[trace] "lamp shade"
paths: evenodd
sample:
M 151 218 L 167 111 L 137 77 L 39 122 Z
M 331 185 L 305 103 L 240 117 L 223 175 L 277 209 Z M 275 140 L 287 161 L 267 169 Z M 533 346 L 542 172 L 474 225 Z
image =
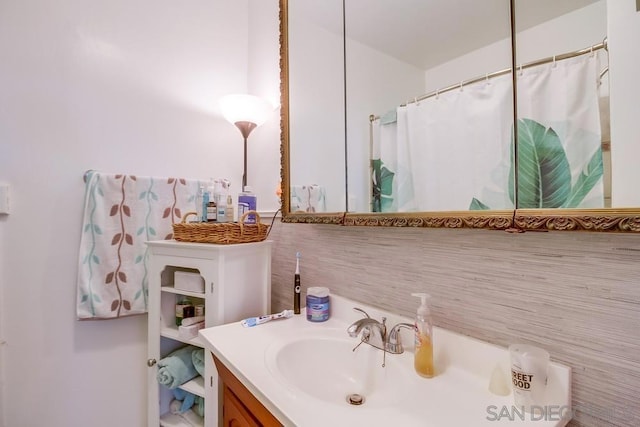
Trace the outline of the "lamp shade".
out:
M 223 97 L 219 102 L 224 118 L 233 124 L 240 122 L 249 122 L 255 124 L 256 127 L 261 125 L 268 119 L 269 115 L 274 109 L 270 103 L 263 99 L 252 95 L 244 94 L 233 94 Z

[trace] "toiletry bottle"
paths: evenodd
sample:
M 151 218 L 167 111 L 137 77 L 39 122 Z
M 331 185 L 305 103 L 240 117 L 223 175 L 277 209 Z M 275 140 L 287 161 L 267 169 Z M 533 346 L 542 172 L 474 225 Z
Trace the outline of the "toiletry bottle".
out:
M 238 219 L 240 219 L 244 213 L 251 210 L 255 211 L 257 207 L 257 199 L 256 195 L 252 193 L 252 188 L 248 186 L 245 186 L 242 192 L 238 196 Z M 244 218 L 244 223 L 251 224 L 256 224 L 256 217 L 253 213 Z
M 208 190 L 203 187 L 202 202 L 202 207 L 200 211 L 201 215 L 200 221 L 203 222 L 207 222 L 207 216 L 208 218 L 207 209 L 209 202 L 209 194 Z
M 215 200 L 217 207 L 217 222 L 227 222 L 226 211 L 226 201 L 224 197 L 223 191 L 226 186 L 225 182 L 229 182 L 225 179 L 220 179 L 216 181 L 216 189 Z
M 323 322 L 329 319 L 330 315 L 330 292 L 328 288 L 324 287 L 310 287 L 307 289 L 306 304 L 306 317 L 308 321 L 315 322 Z
M 227 196 L 226 204 L 227 202 L 226 212 L 227 222 L 234 222 L 234 209 L 233 204 L 232 197 L 229 193 Z
M 205 190 L 203 185 L 200 185 L 196 196 L 196 222 L 202 222 L 203 218 L 203 201 Z
M 215 184 L 212 178 L 208 191 L 209 194 L 208 198 L 208 202 L 207 206 L 206 211 L 207 222 L 217 222 L 217 207 L 215 199 Z
M 417 373 L 423 377 L 430 378 L 434 376 L 433 346 L 432 335 L 432 323 L 430 315 L 430 310 L 427 301 L 430 296 L 425 293 L 413 293 L 412 296 L 421 298 L 421 304 L 417 311 L 415 321 L 416 330 L 415 333 L 415 344 L 414 367 Z

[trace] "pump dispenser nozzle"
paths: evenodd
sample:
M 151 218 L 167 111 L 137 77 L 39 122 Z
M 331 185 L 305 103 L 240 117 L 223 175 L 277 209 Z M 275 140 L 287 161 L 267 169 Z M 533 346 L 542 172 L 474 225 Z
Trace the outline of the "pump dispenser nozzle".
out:
M 415 297 L 421 298 L 421 304 L 417 311 L 417 315 L 427 316 L 431 315 L 430 314 L 430 310 L 427 302 L 431 297 L 429 294 L 425 293 L 412 293 L 411 295 Z

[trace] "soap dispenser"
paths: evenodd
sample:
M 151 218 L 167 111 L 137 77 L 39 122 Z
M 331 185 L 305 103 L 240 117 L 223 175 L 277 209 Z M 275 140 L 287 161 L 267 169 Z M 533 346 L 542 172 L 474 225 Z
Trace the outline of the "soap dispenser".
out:
M 434 376 L 433 346 L 432 335 L 432 323 L 430 315 L 430 310 L 427 301 L 430 295 L 423 293 L 412 293 L 412 296 L 421 298 L 421 304 L 417 311 L 415 321 L 415 341 L 414 368 L 419 375 L 426 378 L 430 378 Z

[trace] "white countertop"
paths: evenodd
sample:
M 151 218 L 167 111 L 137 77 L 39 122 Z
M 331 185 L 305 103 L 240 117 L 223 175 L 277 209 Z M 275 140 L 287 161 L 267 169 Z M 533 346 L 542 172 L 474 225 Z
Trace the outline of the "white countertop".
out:
M 410 344 L 402 355 L 386 355 L 386 368 L 381 366 L 383 352 L 363 343 L 354 353 L 355 358 L 368 353 L 376 365 L 366 369 L 381 369 L 377 373 L 393 379 L 400 386 L 389 395 L 389 399 L 373 399 L 359 407 L 350 405 L 340 396 L 334 401 L 321 400 L 303 391 L 288 381 L 274 369 L 272 361 L 274 353 L 286 343 L 305 337 L 328 337 L 339 340 L 350 340 L 355 348 L 360 338 L 350 338 L 345 330 L 353 322 L 363 316 L 351 307 L 362 307 L 376 320 L 386 315 L 388 329 L 400 322 L 413 321 L 332 294 L 331 299 L 331 317 L 327 322 L 315 323 L 307 321 L 304 312 L 291 318 L 271 321 L 251 328 L 242 327 L 239 322 L 203 329 L 199 333 L 205 344 L 255 396 L 277 418 L 286 426 L 308 427 L 323 426 L 353 426 L 357 425 L 378 426 L 429 427 L 494 425 L 498 422 L 536 426 L 563 426 L 568 421 L 559 415 L 569 412 L 570 398 L 570 368 L 553 362 L 549 366 L 548 404 L 544 407 L 551 412 L 545 415 L 535 415 L 520 413 L 514 408 L 512 395 L 502 396 L 491 393 L 488 389 L 491 374 L 497 365 L 509 381 L 509 354 L 507 349 L 434 327 L 434 354 L 437 376 L 429 379 L 418 376 L 413 370 L 412 338 L 409 331 L 403 331 L 403 341 Z M 310 374 L 323 370 L 309 366 Z

